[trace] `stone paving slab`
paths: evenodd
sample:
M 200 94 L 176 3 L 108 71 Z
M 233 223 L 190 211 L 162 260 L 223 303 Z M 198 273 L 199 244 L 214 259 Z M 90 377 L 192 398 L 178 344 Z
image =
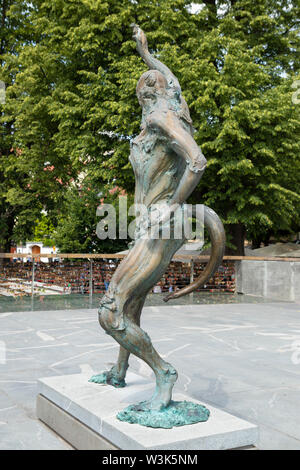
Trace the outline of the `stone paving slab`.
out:
M 277 302 L 260 304 L 233 304 L 177 306 L 176 305 L 145 307 L 142 316 L 142 328 L 150 334 L 156 348 L 179 371 L 179 379 L 175 387 L 175 392 L 184 394 L 258 425 L 260 429 L 259 449 L 300 449 L 300 356 L 299 352 L 300 336 L 300 306 L 294 303 Z M 83 373 L 90 375 L 109 368 L 117 357 L 118 345 L 99 328 L 96 309 L 0 313 L 0 339 L 6 350 L 5 362 L 0 360 L 0 449 L 11 448 L 71 448 L 36 419 L 35 410 L 38 378 Z M 141 361 L 130 357 L 130 370 L 154 382 L 151 370 Z M 43 439 L 36 439 L 41 431 Z

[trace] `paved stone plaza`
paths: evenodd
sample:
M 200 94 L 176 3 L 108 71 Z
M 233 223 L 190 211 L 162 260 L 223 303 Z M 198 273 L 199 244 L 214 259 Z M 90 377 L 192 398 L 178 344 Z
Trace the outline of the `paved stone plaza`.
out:
M 300 324 L 299 305 L 292 303 L 277 303 L 161 306 L 144 307 L 142 326 L 150 335 L 158 351 L 178 369 L 179 377 L 175 390 L 204 401 L 258 425 L 260 429 L 259 449 L 300 449 Z M 20 312 L 6 312 L 0 314 L 0 345 L 7 353 L 0 356 L 0 449 L 71 449 L 69 445 L 35 418 L 35 405 L 38 379 L 42 377 L 80 373 L 92 374 L 109 367 L 117 355 L 117 344 L 99 328 L 96 309 Z M 143 363 L 132 356 L 130 362 L 132 370 L 146 377 L 151 376 L 151 370 Z

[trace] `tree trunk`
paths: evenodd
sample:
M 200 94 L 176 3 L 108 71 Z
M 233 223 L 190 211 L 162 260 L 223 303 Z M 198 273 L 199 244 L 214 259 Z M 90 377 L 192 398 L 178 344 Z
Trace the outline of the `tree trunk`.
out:
M 231 224 L 226 226 L 226 232 L 228 237 L 228 241 L 233 245 L 234 245 L 234 248 L 226 247 L 225 255 L 245 256 L 244 245 L 246 231 L 244 225 L 240 223 L 236 224 Z
M 265 244 L 263 245 L 268 247 L 270 239 L 272 232 L 267 230 L 267 231 L 261 233 L 256 235 L 253 235 L 251 239 L 252 243 L 252 249 L 257 249 L 261 247 L 261 243 Z
M 3 266 L 9 262 L 9 258 L 4 258 L 0 256 L 0 273 L 2 268 L 3 270 Z M 0 253 L 5 253 L 7 252 L 5 247 L 4 246 L 0 246 Z
M 4 235 L 2 243 L 0 247 L 0 253 L 9 253 L 12 243 L 13 236 L 14 220 L 14 213 L 12 209 L 8 215 L 8 211 L 3 217 L 4 218 L 3 223 L 5 227 L 5 235 Z M 0 267 L 4 267 L 2 266 L 10 262 L 10 258 L 1 258 L 0 256 Z
M 261 246 L 262 240 L 261 236 L 253 236 L 251 242 L 252 240 L 252 247 L 253 251 L 255 249 L 259 249 Z
M 3 268 L 3 257 L 2 259 L 0 255 L 0 271 L 1 273 L 1 269 Z M 0 245 L 0 253 L 4 252 L 3 251 L 3 249 Z

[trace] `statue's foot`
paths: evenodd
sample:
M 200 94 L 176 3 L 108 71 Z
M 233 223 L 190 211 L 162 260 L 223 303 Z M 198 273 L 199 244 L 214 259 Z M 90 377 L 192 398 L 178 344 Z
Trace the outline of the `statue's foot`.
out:
M 101 384 L 106 384 L 114 386 L 116 388 L 122 388 L 126 386 L 126 382 L 125 382 L 124 378 L 117 374 L 114 369 L 109 370 L 111 371 L 106 371 L 102 373 L 94 375 L 89 379 L 89 382 Z
M 176 370 L 171 366 L 170 366 L 167 371 L 163 371 L 157 378 L 156 389 L 154 394 L 151 400 L 145 401 L 134 406 L 136 407 L 136 411 L 161 411 L 167 407 L 170 404 L 172 396 L 172 391 L 175 383 L 178 377 Z
M 149 409 L 142 409 L 145 404 L 144 402 L 139 405 L 131 405 L 117 414 L 117 418 L 121 421 L 123 421 L 153 428 L 162 428 L 169 429 L 173 427 L 188 425 L 207 421 L 211 412 L 204 406 L 197 403 L 182 401 L 172 401 L 172 399 L 167 407 L 160 411 Z

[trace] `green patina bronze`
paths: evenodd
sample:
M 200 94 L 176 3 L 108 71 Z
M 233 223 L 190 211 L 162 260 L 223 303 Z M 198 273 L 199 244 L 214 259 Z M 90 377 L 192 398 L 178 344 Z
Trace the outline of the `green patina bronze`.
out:
M 117 376 L 108 371 L 102 373 L 94 375 L 89 379 L 89 382 L 93 383 L 111 385 L 115 387 L 116 388 L 122 388 L 126 386 L 126 383 L 124 379 L 121 379 Z
M 147 402 L 142 402 L 137 405 L 131 405 L 117 414 L 117 418 L 121 421 L 125 421 L 132 424 L 137 424 L 148 427 L 157 428 L 164 428 L 168 429 L 181 426 L 207 421 L 210 414 L 209 410 L 204 406 L 196 403 L 185 401 L 171 401 L 168 406 L 159 411 L 153 410 L 147 408 Z
M 153 56 L 149 51 L 145 34 L 137 25 L 132 25 L 138 52 L 150 70 L 144 73 L 139 80 L 136 89 L 138 100 L 142 108 L 141 132 L 131 142 L 130 160 L 135 174 L 135 202 L 137 206 L 135 239 L 125 259 L 120 263 L 111 280 L 108 290 L 101 301 L 99 309 L 99 322 L 103 329 L 120 344 L 118 360 L 111 370 L 92 377 L 91 382 L 111 385 L 117 388 L 125 386 L 125 378 L 128 367 L 129 355 L 133 354 L 147 363 L 153 370 L 156 380 L 156 390 L 151 400 L 129 408 L 118 415 L 119 419 L 154 427 L 169 427 L 190 424 L 208 419 L 209 411 L 199 405 L 187 402 L 172 402 L 172 391 L 177 378 L 177 372 L 172 365 L 165 361 L 154 348 L 148 334 L 140 328 L 140 319 L 146 296 L 163 275 L 176 251 L 186 242 L 184 235 L 179 239 L 171 234 L 169 238 L 152 236 L 152 229 L 159 227 L 160 232 L 166 222 L 174 228 L 174 213 L 169 217 L 171 208 L 175 207 L 181 212 L 186 201 L 198 184 L 206 168 L 206 160 L 193 137 L 194 129 L 187 104 L 181 93 L 180 84 L 169 68 Z M 178 291 L 169 294 L 164 300 L 175 299 L 191 292 L 200 287 L 212 277 L 222 260 L 225 246 L 225 235 L 223 225 L 216 213 L 208 207 L 204 207 L 204 223 L 209 232 L 211 241 L 211 256 L 203 272 L 193 283 Z M 141 215 L 138 208 L 143 205 L 147 212 Z M 162 211 L 155 209 L 159 203 Z

